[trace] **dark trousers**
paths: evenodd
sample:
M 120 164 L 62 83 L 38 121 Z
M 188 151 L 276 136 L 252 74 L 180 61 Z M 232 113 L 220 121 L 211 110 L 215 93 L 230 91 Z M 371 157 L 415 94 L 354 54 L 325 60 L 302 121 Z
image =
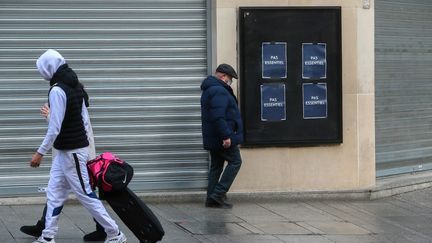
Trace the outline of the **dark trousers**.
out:
M 37 223 L 37 225 L 39 225 L 43 227 L 44 229 L 45 227 L 45 222 L 47 210 L 47 205 L 46 203 L 43 211 L 43 214 L 41 218 Z M 95 220 L 93 219 L 96 223 L 96 230 L 102 232 L 104 232 L 104 228 Z
M 214 150 L 210 150 L 211 162 L 209 172 L 208 180 L 207 199 L 212 194 L 222 195 L 228 192 L 237 174 L 240 169 L 242 161 L 240 153 L 238 146 L 233 146 L 227 149 Z M 225 160 L 228 163 L 224 170 L 223 168 Z

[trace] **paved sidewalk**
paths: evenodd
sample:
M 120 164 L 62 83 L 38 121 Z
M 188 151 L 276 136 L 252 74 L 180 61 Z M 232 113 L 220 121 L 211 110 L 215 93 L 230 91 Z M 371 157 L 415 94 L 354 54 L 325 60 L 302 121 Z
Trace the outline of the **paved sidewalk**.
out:
M 298 201 L 241 202 L 236 203 L 233 209 L 229 210 L 204 208 L 203 203 L 152 204 L 149 205 L 159 217 L 167 233 L 162 242 L 183 242 L 187 243 L 200 242 L 283 242 L 320 243 L 339 242 L 360 243 L 377 242 L 432 242 L 432 189 L 426 189 L 383 199 L 372 201 L 345 201 L 341 200 L 327 201 L 318 200 L 304 201 Z M 32 242 L 33 238 L 27 236 L 18 231 L 21 225 L 35 223 L 42 211 L 43 205 L 24 205 L 20 206 L 0 206 L 0 242 L 5 243 L 14 242 L 25 243 Z M 84 208 L 76 204 L 65 205 L 60 221 L 60 230 L 55 242 L 82 242 L 82 236 L 87 232 L 93 231 L 94 224 L 91 218 Z M 128 237 L 128 243 L 138 242 L 131 232 L 126 229 L 124 225 L 119 223 Z M 115 215 L 111 210 L 111 215 Z

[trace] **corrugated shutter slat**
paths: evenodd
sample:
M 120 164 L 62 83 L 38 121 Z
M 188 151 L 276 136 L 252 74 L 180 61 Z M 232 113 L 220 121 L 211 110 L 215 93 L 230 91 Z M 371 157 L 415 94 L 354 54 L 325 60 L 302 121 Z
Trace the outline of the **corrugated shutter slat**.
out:
M 411 1 L 395 0 L 376 0 L 375 4 L 376 28 L 376 148 L 377 176 L 383 176 L 411 172 L 427 169 L 432 169 L 432 110 L 431 106 L 432 98 L 432 13 L 432 5 L 431 1 L 415 0 Z
M 124 1 L 102 0 L 70 0 L 66 1 L 50 0 L 8 0 L 0 2 L 0 196 L 35 194 L 39 186 L 47 185 L 51 157 L 46 156 L 40 169 L 30 168 L 28 163 L 33 153 L 42 141 L 47 125 L 39 114 L 39 107 L 47 101 L 48 83 L 40 78 L 35 66 L 35 59 L 48 48 L 57 49 L 67 60 L 86 87 L 91 99 L 90 113 L 95 135 L 97 152 L 113 151 L 133 165 L 136 174 L 130 186 L 137 191 L 186 190 L 203 190 L 207 183 L 208 153 L 202 149 L 199 97 L 200 93 L 199 85 L 207 72 L 207 0 L 128 0 Z

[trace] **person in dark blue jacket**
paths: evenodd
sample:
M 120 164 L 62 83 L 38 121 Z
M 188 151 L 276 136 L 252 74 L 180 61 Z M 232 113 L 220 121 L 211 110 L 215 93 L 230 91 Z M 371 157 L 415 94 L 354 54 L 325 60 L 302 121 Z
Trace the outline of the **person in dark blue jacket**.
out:
M 218 67 L 214 76 L 209 76 L 202 82 L 201 87 L 202 92 L 201 101 L 201 111 L 203 143 L 205 149 L 210 151 L 211 161 L 209 172 L 207 196 L 205 207 L 232 208 L 232 205 L 226 202 L 226 194 L 230 188 L 241 166 L 242 161 L 238 145 L 243 142 L 243 125 L 239 109 L 237 100 L 230 86 L 233 78 L 239 78 L 234 70 L 229 64 L 221 64 Z M 228 165 L 223 169 L 225 160 Z

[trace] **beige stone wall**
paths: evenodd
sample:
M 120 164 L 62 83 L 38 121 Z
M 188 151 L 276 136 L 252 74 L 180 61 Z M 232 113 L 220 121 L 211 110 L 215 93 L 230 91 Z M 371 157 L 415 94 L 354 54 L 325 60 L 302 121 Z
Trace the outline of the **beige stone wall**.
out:
M 372 187 L 375 183 L 375 142 L 374 77 L 374 1 L 370 2 L 370 9 L 363 9 L 363 0 L 215 0 L 216 8 L 216 24 L 215 28 L 216 42 L 214 47 L 217 63 L 229 63 L 238 69 L 238 59 L 236 46 L 238 41 L 237 24 L 238 7 L 263 6 L 342 6 L 342 16 L 343 110 L 343 144 L 325 146 L 301 148 L 269 148 L 241 149 L 243 164 L 231 191 L 241 192 L 260 191 L 306 191 L 358 189 Z

